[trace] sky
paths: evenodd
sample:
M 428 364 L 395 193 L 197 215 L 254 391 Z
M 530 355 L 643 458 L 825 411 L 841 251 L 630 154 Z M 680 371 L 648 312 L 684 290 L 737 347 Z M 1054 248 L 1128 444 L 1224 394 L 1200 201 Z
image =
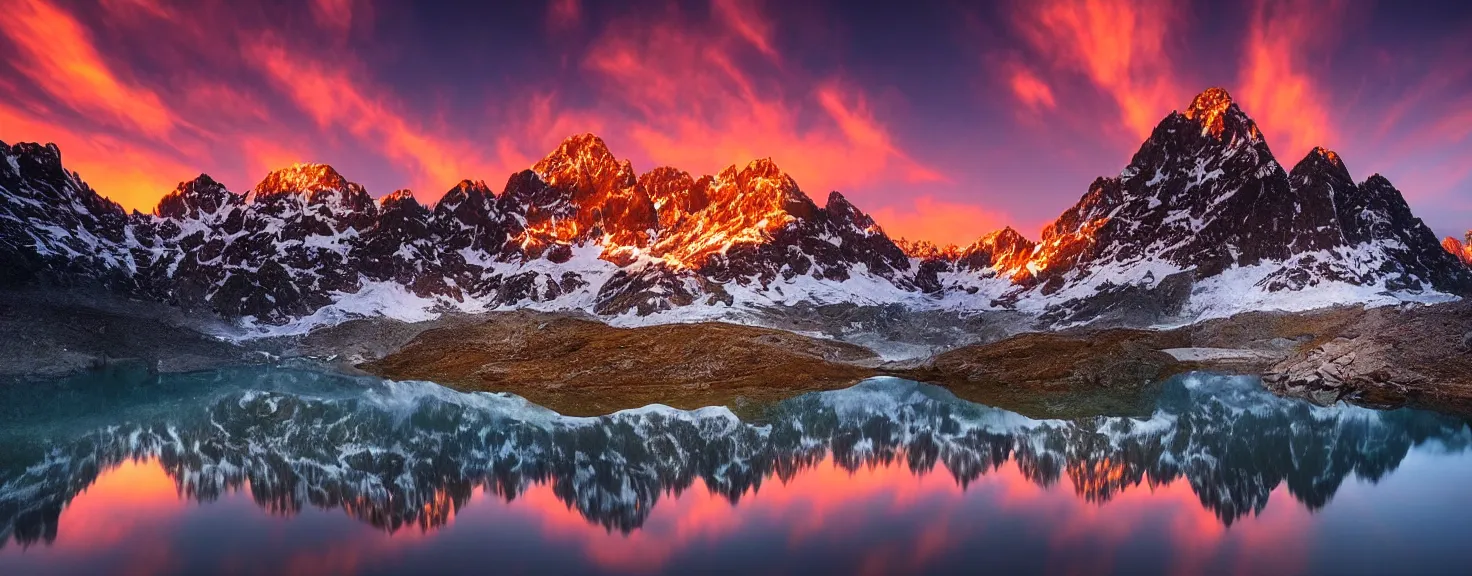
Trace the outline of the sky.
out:
M 1207 87 L 1223 86 L 1259 125 L 1278 160 L 1288 168 L 1319 144 L 1339 152 L 1357 181 L 1380 172 L 1404 192 L 1412 207 L 1441 237 L 1472 229 L 1472 6 L 1470 2 L 1049 0 L 868 2 L 859 0 L 540 1 L 451 3 L 378 0 L 234 1 L 202 0 L 0 0 L 0 140 L 58 143 L 66 166 L 123 207 L 148 212 L 162 195 L 202 172 L 243 193 L 273 169 L 304 161 L 328 163 L 378 197 L 404 187 L 429 204 L 462 179 L 484 180 L 496 189 L 573 134 L 593 131 L 640 172 L 667 164 L 701 175 L 769 156 L 819 202 L 836 189 L 873 216 L 891 236 L 962 244 L 1007 225 L 1030 237 L 1082 196 L 1096 176 L 1117 175 L 1155 125 Z

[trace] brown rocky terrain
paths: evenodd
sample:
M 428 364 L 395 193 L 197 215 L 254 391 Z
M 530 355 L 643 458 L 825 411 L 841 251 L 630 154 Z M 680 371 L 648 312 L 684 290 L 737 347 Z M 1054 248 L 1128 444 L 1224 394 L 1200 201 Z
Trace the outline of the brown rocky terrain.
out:
M 1427 307 L 1370 309 L 1343 307 L 1305 313 L 1255 312 L 1169 330 L 1091 329 L 1022 334 L 945 351 L 918 365 L 882 363 L 871 351 L 855 345 L 770 329 L 710 322 L 617 329 L 592 319 L 562 314 L 519 312 L 479 316 L 450 325 L 403 326 L 386 331 L 366 324 L 336 328 L 360 334 L 340 339 L 364 343 L 366 334 L 390 334 L 394 342 L 374 346 L 392 352 L 358 367 L 388 378 L 430 380 L 461 389 L 512 392 L 567 414 L 596 414 L 658 402 L 684 408 L 708 405 L 753 406 L 807 391 L 845 387 L 870 376 L 889 375 L 945 385 L 961 397 L 1037 417 L 1148 413 L 1155 385 L 1171 376 L 1195 370 L 1265 375 L 1273 390 L 1323 403 L 1345 400 L 1382 407 L 1406 405 L 1472 415 L 1472 357 L 1464 347 L 1472 345 L 1472 305 L 1457 303 Z
M 1280 393 L 1306 397 L 1324 403 L 1343 398 L 1374 406 L 1408 405 L 1462 414 L 1472 414 L 1472 303 L 1463 301 L 1428 307 L 1395 308 L 1391 307 L 1362 310 L 1339 330 L 1320 332 L 1318 337 L 1298 347 L 1292 355 L 1268 369 L 1265 378 L 1268 387 Z
M 1096 415 L 1148 415 L 1153 404 L 1153 385 L 1172 375 L 1191 369 L 1160 349 L 1184 347 L 1186 339 L 1179 333 L 1123 329 L 1084 333 L 1027 333 L 988 344 L 968 346 L 938 355 L 924 366 L 897 373 L 903 377 L 945 385 L 962 398 L 1036 417 L 1058 417 Z
M 0 306 L 0 333 L 7 335 L 0 351 L 0 379 L 13 380 L 54 377 L 120 362 L 142 362 L 157 372 L 180 372 L 301 355 L 390 378 L 430 380 L 460 389 L 511 392 L 566 414 L 593 415 L 660 402 L 684 409 L 716 404 L 749 409 L 803 392 L 845 387 L 870 376 L 889 375 L 945 385 L 961 397 L 1037 417 L 1143 414 L 1151 405 L 1155 384 L 1175 374 L 1198 370 L 1262 375 L 1269 389 L 1326 404 L 1341 400 L 1382 407 L 1407 405 L 1472 416 L 1472 303 L 1377 308 L 1343 307 L 1304 313 L 1254 312 L 1168 330 L 1090 329 L 1014 334 L 1008 329 L 978 327 L 971 324 L 1005 325 L 1000 316 L 949 325 L 888 310 L 814 310 L 787 330 L 709 322 L 616 329 L 584 314 L 527 311 L 456 316 L 416 324 L 380 319 L 355 320 L 299 338 L 231 344 L 205 334 L 222 328 L 161 305 L 155 311 L 102 294 L 88 301 L 42 291 L 10 291 Z M 940 349 L 953 332 L 964 332 L 975 343 L 941 352 L 923 361 L 885 362 L 868 348 L 836 340 L 854 336 L 823 327 L 856 324 L 883 336 L 901 335 Z
M 632 328 L 614 328 L 595 320 L 569 315 L 520 311 L 487 315 L 483 322 L 424 330 L 398 351 L 359 367 L 387 378 L 428 380 L 465 390 L 511 392 L 567 415 L 593 415 L 657 403 L 687 409 L 713 405 L 740 407 L 779 400 L 806 391 L 843 388 L 876 373 L 877 356 L 860 346 L 802 336 L 784 331 L 718 323 L 677 324 Z

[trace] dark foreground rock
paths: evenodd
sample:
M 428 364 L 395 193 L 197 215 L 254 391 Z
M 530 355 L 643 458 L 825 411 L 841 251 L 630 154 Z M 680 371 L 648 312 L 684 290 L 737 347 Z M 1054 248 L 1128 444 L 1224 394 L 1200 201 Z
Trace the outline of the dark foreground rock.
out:
M 207 335 L 213 330 L 226 328 L 207 319 L 188 317 L 175 308 L 160 304 L 127 300 L 105 293 L 62 291 L 23 290 L 0 292 L 0 381 L 56 377 L 119 363 L 142 363 L 154 372 L 183 372 L 269 360 L 273 356 L 266 341 L 250 349 Z

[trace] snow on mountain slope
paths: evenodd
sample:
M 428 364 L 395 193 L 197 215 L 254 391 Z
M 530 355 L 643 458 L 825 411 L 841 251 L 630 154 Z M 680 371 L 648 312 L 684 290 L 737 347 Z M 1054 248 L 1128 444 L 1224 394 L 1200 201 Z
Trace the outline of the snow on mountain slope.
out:
M 139 262 L 132 250 L 142 248 L 133 236 L 129 216 L 116 204 L 100 196 L 83 182 L 79 176 L 63 167 L 60 150 L 56 146 L 25 143 L 10 145 L 0 143 L 0 255 L 0 285 L 25 283 L 45 273 L 67 280 L 97 281 L 122 288 L 131 287 L 133 275 L 148 262 Z
M 207 309 L 267 332 L 296 331 L 362 313 L 418 319 L 445 310 L 487 310 L 519 307 L 586 311 L 625 324 L 702 319 L 753 321 L 759 311 L 800 304 L 896 305 L 910 310 L 1015 310 L 1039 317 L 1046 326 L 1104 321 L 1138 326 L 1180 322 L 1255 309 L 1301 310 L 1330 304 L 1438 301 L 1472 293 L 1472 271 L 1440 245 L 1391 184 L 1378 174 L 1356 184 L 1339 155 L 1319 147 L 1287 172 L 1273 156 L 1263 135 L 1225 91 L 1214 87 L 1163 119 L 1118 177 L 1100 178 L 1034 242 L 1009 228 L 984 235 L 966 248 L 891 241 L 876 222 L 835 191 L 819 206 L 768 158 L 699 178 L 669 166 L 639 174 L 591 134 L 574 135 L 531 168 L 511 176 L 499 194 L 480 181 L 463 180 L 430 207 L 401 190 L 377 200 L 325 164 L 301 164 L 273 172 L 245 196 L 231 192 L 205 175 L 177 187 L 150 215 L 125 213 L 62 168 L 58 149 L 31 144 L 5 146 L 0 175 L 0 257 L 11 285 L 46 278 L 92 282 L 191 308 Z
M 1472 277 L 1438 248 L 1428 228 L 1412 214 L 1400 193 L 1378 174 L 1356 185 L 1337 154 L 1317 147 L 1288 174 L 1274 158 L 1258 128 L 1221 89 L 1213 88 L 1197 96 L 1184 113 L 1171 113 L 1158 126 L 1118 177 L 1097 179 L 1079 202 L 1043 231 L 1041 241 L 1027 260 L 992 267 L 993 274 L 1010 276 L 1018 283 L 1001 300 L 1064 322 L 1085 322 L 1123 310 L 1153 307 L 1151 316 L 1199 317 L 1255 309 L 1303 310 L 1331 303 L 1441 300 L 1472 291 Z

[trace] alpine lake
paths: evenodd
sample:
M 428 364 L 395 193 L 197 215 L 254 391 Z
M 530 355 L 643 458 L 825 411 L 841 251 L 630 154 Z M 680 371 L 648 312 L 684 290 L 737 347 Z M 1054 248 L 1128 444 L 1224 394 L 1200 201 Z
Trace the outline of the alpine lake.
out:
M 944 388 L 893 378 L 870 378 L 848 389 L 799 395 L 740 418 L 723 406 L 684 411 L 657 405 L 595 417 L 568 417 L 509 394 L 462 393 L 427 382 L 394 382 L 301 366 L 249 367 L 170 376 L 122 366 L 61 380 L 0 387 L 0 574 L 398 574 L 525 573 L 680 574 L 706 573 L 1177 574 L 1466 574 L 1472 558 L 1472 431 L 1466 420 L 1433 412 L 1316 405 L 1269 394 L 1256 378 L 1193 372 L 1164 382 L 1151 416 L 1040 420 L 956 398 Z

